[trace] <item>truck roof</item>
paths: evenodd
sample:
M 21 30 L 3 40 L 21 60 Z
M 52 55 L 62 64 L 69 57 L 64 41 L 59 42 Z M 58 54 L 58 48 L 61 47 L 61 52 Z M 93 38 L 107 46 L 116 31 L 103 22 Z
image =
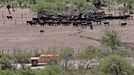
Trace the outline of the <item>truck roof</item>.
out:
M 45 55 L 40 55 L 41 57 L 46 56 L 60 56 L 58 55 L 46 54 L 47 55 L 43 54 Z

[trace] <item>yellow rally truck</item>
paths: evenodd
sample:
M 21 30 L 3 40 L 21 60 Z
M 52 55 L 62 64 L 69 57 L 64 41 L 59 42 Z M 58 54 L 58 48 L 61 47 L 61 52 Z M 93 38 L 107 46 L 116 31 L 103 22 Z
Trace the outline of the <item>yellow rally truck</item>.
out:
M 31 57 L 31 65 L 33 66 L 37 66 L 39 62 L 40 63 L 46 63 L 47 64 L 53 61 L 58 61 L 59 57 L 59 55 L 47 54 L 43 54 L 45 55 L 41 55 L 36 57 Z

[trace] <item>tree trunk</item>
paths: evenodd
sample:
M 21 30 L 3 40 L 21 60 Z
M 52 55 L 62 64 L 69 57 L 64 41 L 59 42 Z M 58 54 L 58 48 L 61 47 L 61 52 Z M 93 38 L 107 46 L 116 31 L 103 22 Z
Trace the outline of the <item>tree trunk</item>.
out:
M 9 8 L 8 9 L 9 14 L 11 14 L 11 12 Z
M 36 4 L 36 0 L 33 0 L 33 4 Z
M 15 11 L 14 6 L 14 4 L 12 4 L 12 10 Z
M 65 60 L 65 69 L 67 69 L 68 61 L 69 60 Z
M 22 3 L 20 2 L 19 1 L 19 6 L 21 9 L 22 5 L 21 7 Z

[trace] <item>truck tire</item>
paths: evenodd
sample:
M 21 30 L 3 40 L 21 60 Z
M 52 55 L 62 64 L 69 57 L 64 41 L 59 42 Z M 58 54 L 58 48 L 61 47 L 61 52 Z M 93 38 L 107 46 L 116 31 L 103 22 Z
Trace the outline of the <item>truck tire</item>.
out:
M 37 62 L 38 64 L 37 60 L 33 60 L 35 61 L 32 61 L 32 66 L 37 66 Z

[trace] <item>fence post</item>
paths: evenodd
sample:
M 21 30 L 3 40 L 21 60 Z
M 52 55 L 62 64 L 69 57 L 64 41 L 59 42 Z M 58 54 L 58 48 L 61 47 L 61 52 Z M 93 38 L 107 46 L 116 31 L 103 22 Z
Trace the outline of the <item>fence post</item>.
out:
M 22 22 L 23 26 L 25 23 L 23 19 Z
M 14 55 L 16 55 L 16 49 L 14 49 L 13 54 Z
M 3 23 L 4 25 L 5 23 L 5 19 Z
M 27 53 L 27 52 L 25 48 L 25 53 Z
M 4 51 L 2 48 L 2 53 L 3 55 Z
M 16 24 L 16 19 L 15 21 L 15 26 Z
M 9 54 L 10 56 L 9 52 L 9 48 L 7 51 L 8 56 Z
M 0 50 L 0 54 L 2 54 L 1 48 Z
M 2 14 L 2 18 L 4 18 L 3 12 Z
M 43 48 L 42 50 L 41 48 L 41 53 L 44 54 Z
M 23 18 L 23 14 L 21 12 L 21 18 Z
M 30 52 L 31 54 L 32 55 L 33 55 L 32 48 Z

